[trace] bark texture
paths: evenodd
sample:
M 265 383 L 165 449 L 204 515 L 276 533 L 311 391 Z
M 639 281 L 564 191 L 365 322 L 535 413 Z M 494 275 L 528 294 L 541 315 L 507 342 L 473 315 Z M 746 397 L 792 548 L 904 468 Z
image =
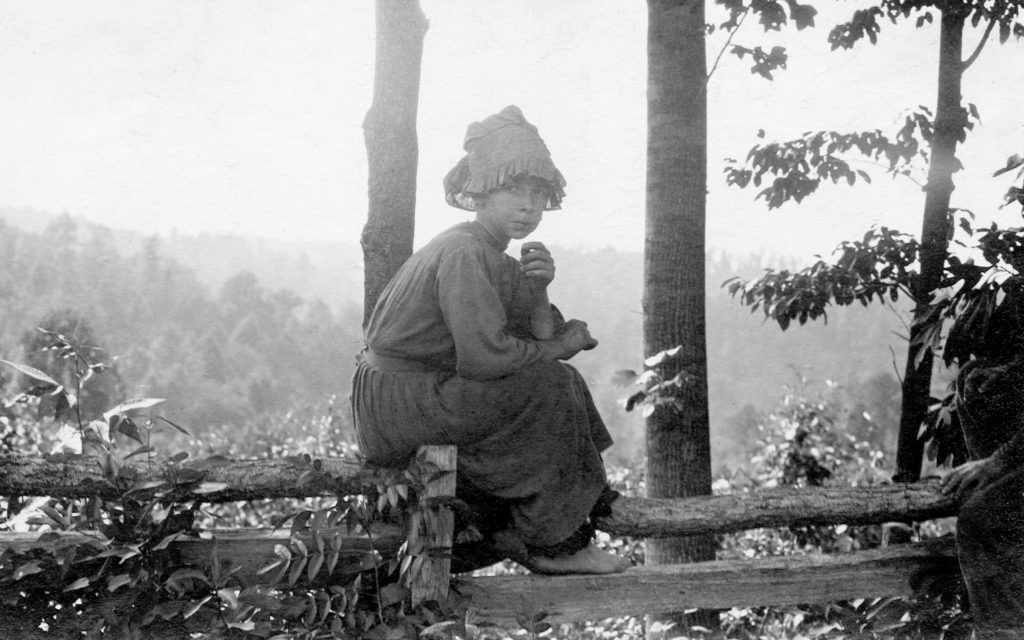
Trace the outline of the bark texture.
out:
M 634 614 L 657 615 L 685 609 L 727 609 L 731 607 L 773 606 L 831 602 L 858 598 L 913 595 L 917 579 L 925 575 L 954 580 L 958 570 L 954 544 L 944 540 L 934 544 L 904 545 L 843 554 L 769 557 L 746 560 L 724 560 L 671 566 L 637 567 L 612 576 L 531 576 L 487 577 L 457 579 L 452 587 L 470 598 L 471 605 L 484 620 L 506 621 L 518 615 L 547 611 L 552 622 L 591 620 Z
M 678 407 L 660 407 L 647 420 L 647 484 L 649 497 L 686 497 L 711 493 L 709 424 L 708 420 L 705 303 L 706 119 L 706 67 L 704 2 L 700 0 L 649 0 L 648 57 L 648 135 L 644 289 L 644 348 L 647 356 L 682 344 L 681 355 L 662 371 L 667 379 L 684 370 L 689 381 L 680 390 Z M 712 537 L 694 538 L 653 541 L 647 545 L 647 561 L 653 565 L 713 559 L 715 546 Z
M 416 124 L 423 43 L 428 24 L 417 0 L 376 0 L 376 39 L 374 88 L 372 104 L 364 120 L 364 136 L 368 161 L 368 218 L 360 239 L 364 255 L 364 326 L 384 287 L 405 260 L 412 254 L 418 157 Z
M 685 498 L 645 498 L 622 496 L 612 504 L 612 516 L 598 520 L 598 528 L 611 534 L 659 538 L 743 530 L 751 528 L 794 525 L 863 524 L 903 520 L 918 520 L 955 515 L 956 504 L 940 492 L 937 480 L 919 483 L 866 487 L 840 487 L 768 490 L 713 496 L 708 495 Z M 245 460 L 210 469 L 204 481 L 225 483 L 225 489 L 210 493 L 196 493 L 180 487 L 181 500 L 197 499 L 210 503 L 263 498 L 329 496 L 341 492 L 359 493 L 362 487 L 355 478 L 361 467 L 350 459 L 323 459 L 321 468 L 337 480 L 324 479 L 299 486 L 298 480 L 307 467 L 280 460 Z M 2 458 L 0 462 L 0 495 L 34 496 L 43 495 L 67 498 L 80 498 L 98 495 L 114 499 L 137 482 L 153 479 L 144 467 L 132 467 L 117 490 L 105 484 L 95 458 L 56 463 L 28 458 Z
M 800 490 L 773 490 L 717 496 L 701 496 L 683 499 L 621 498 L 614 502 L 611 517 L 597 519 L 597 528 L 615 535 L 653 538 L 741 531 L 754 528 L 840 524 L 858 525 L 910 520 L 923 520 L 955 515 L 957 506 L 952 499 L 942 494 L 936 480 L 924 483 L 870 487 L 809 488 Z
M 79 457 L 57 462 L 24 456 L 0 456 L 0 495 L 15 496 L 49 496 L 63 498 L 98 496 L 105 498 L 118 498 L 140 482 L 163 480 L 165 484 L 151 490 L 164 491 L 175 485 L 175 479 L 198 478 L 197 482 L 176 485 L 182 500 L 192 498 L 211 503 L 290 497 L 330 496 L 340 493 L 361 493 L 364 489 L 358 477 L 363 465 L 350 459 L 321 459 L 321 473 L 298 482 L 310 468 L 308 464 L 282 459 L 262 459 L 240 460 L 204 467 L 201 462 L 182 466 L 183 472 L 173 473 L 165 471 L 160 464 L 151 469 L 139 463 L 122 467 L 116 481 L 111 483 L 105 479 L 99 460 L 93 457 Z M 219 483 L 227 486 L 215 491 L 207 491 L 201 483 Z M 147 492 L 139 492 L 139 499 L 146 497 Z
M 414 567 L 411 581 L 411 592 L 413 606 L 429 600 L 444 602 L 448 597 L 451 572 L 451 551 L 454 535 L 454 514 L 450 507 L 429 505 L 432 498 L 454 497 L 456 489 L 456 447 L 449 445 L 422 446 L 418 453 L 418 459 L 436 465 L 440 473 L 426 482 L 425 489 L 419 499 L 419 509 L 412 514 L 409 536 L 409 548 L 411 553 L 422 559 Z
M 949 205 L 954 186 L 952 175 L 957 171 L 959 163 L 955 156 L 957 143 L 965 137 L 967 118 L 961 100 L 963 31 L 969 8 L 967 4 L 941 2 L 940 41 L 937 102 L 923 218 L 920 255 L 920 273 L 913 290 L 916 307 L 905 369 L 897 450 L 897 469 L 895 480 L 899 482 L 912 482 L 920 479 L 923 445 L 917 436 L 928 410 L 934 357 L 930 349 L 922 354 L 921 336 L 923 327 L 918 321 L 923 317 L 934 292 L 941 281 L 948 249 L 948 239 L 952 221 Z

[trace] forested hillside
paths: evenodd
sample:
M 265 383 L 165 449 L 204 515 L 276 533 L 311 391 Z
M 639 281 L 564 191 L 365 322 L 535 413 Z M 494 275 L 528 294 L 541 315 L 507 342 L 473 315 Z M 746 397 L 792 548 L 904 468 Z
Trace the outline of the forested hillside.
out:
M 87 330 L 89 340 L 117 358 L 118 381 L 100 394 L 168 398 L 165 413 L 200 435 L 210 429 L 231 430 L 233 425 L 272 424 L 291 410 L 322 410 L 335 397 L 339 423 L 347 423 L 347 383 L 360 342 L 360 253 L 357 245 L 295 245 L 241 236 L 148 238 L 62 216 L 28 229 L 23 216 L 7 216 L 19 224 L 0 222 L 0 358 L 42 363 L 39 355 L 26 354 L 38 327 Z M 728 277 L 754 275 L 765 265 L 780 266 L 780 258 L 737 257 L 718 252 L 708 258 L 708 345 L 713 448 L 716 465 L 737 465 L 753 443 L 756 417 L 776 405 L 788 386 L 798 384 L 802 376 L 843 397 L 866 429 L 894 435 L 899 394 L 889 347 L 901 354 L 903 327 L 896 311 L 880 308 L 837 309 L 827 323 L 781 330 L 737 304 L 719 285 Z M 559 268 L 551 296 L 567 316 L 585 319 L 602 345 L 573 361 L 590 381 L 597 401 L 617 440 L 611 459 L 626 463 L 643 451 L 643 426 L 639 416 L 626 413 L 618 401 L 632 391 L 613 386 L 614 371 L 641 368 L 641 254 L 610 249 L 586 252 L 552 247 Z M 10 371 L 2 371 L 0 381 L 10 380 Z
M 117 358 L 115 373 L 126 396 L 167 398 L 166 414 L 200 435 L 208 428 L 245 422 L 313 404 L 325 406 L 331 397 L 345 392 L 345 376 L 358 341 L 360 315 L 342 318 L 320 299 L 304 299 L 292 291 L 267 288 L 251 271 L 240 268 L 216 288 L 201 281 L 194 269 L 167 255 L 157 238 L 145 239 L 128 248 L 108 229 L 61 217 L 40 233 L 24 232 L 7 225 L 0 226 L 0 302 L 4 310 L 0 324 L 0 358 L 38 363 L 43 354 L 29 352 L 39 326 L 69 333 Z

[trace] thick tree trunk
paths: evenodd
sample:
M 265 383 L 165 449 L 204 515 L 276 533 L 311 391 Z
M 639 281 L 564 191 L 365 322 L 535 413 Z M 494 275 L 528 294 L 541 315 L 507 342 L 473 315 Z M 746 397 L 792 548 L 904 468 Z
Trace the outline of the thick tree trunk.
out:
M 704 4 L 702 0 L 649 0 L 648 61 L 649 68 L 646 242 L 644 270 L 644 343 L 647 356 L 682 344 L 681 354 L 665 372 L 667 379 L 684 370 L 693 381 L 682 388 L 678 408 L 660 406 L 647 421 L 648 496 L 655 497 L 681 497 L 709 494 L 711 487 L 706 361 L 705 298 L 706 119 L 706 70 Z M 655 565 L 714 558 L 714 539 L 701 538 L 649 541 L 646 549 L 647 561 Z
M 705 315 L 705 233 L 707 128 L 704 0 L 648 0 L 648 135 L 644 289 L 644 345 L 646 357 L 681 344 L 680 356 L 663 367 L 666 380 L 684 371 L 689 382 L 680 388 L 676 405 L 661 405 L 646 419 L 647 490 L 650 497 L 679 497 L 709 494 L 711 490 Z M 716 543 L 712 535 L 646 540 L 645 562 L 654 565 L 714 559 Z M 648 639 L 655 640 L 667 631 L 666 623 L 674 623 L 673 637 L 690 625 L 717 626 L 717 614 L 708 611 L 684 617 L 682 607 L 664 612 L 672 615 L 648 626 Z
M 413 242 L 418 151 L 416 123 L 423 42 L 428 24 L 417 0 L 376 0 L 376 51 L 373 101 L 363 125 L 369 167 L 368 182 L 369 209 L 361 240 L 364 256 L 364 326 L 383 288 L 405 260 L 411 255 Z
M 923 445 L 918 438 L 919 429 L 928 411 L 933 364 L 934 359 L 930 349 L 922 353 L 920 320 L 942 278 L 948 247 L 948 235 L 951 224 L 950 200 L 954 185 L 952 176 L 959 166 L 955 156 L 957 143 L 964 138 L 967 123 L 966 113 L 961 104 L 962 54 L 963 31 L 967 14 L 965 5 L 947 3 L 942 9 L 937 103 L 935 118 L 921 237 L 920 274 L 913 292 L 917 304 L 905 369 L 897 454 L 897 469 L 895 480 L 899 482 L 912 482 L 920 479 Z

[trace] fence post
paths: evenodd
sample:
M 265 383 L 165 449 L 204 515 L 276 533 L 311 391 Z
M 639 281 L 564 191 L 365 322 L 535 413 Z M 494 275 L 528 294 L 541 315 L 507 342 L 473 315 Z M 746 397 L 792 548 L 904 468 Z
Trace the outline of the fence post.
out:
M 419 499 L 419 508 L 413 515 L 408 539 L 410 552 L 423 555 L 418 571 L 412 575 L 412 603 L 415 605 L 428 600 L 443 602 L 447 599 L 449 589 L 451 562 L 450 557 L 454 531 L 454 514 L 451 508 L 446 506 L 428 506 L 430 499 L 455 495 L 457 447 L 450 445 L 429 445 L 420 448 L 417 455 L 418 460 L 436 465 L 442 473 L 426 482 L 425 488 Z

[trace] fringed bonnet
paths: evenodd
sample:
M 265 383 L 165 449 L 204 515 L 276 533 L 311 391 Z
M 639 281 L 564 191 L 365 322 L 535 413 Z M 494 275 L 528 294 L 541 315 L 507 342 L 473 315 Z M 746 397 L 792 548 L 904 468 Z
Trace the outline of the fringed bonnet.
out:
M 559 209 L 564 193 L 565 179 L 553 163 L 550 153 L 540 136 L 536 127 L 527 121 L 518 107 L 511 105 L 501 111 L 469 126 L 463 146 L 467 153 L 444 178 L 445 199 L 451 206 L 470 211 L 476 210 L 473 195 L 480 196 L 502 186 L 517 176 L 526 175 L 543 179 L 551 186 L 550 196 L 545 210 Z

